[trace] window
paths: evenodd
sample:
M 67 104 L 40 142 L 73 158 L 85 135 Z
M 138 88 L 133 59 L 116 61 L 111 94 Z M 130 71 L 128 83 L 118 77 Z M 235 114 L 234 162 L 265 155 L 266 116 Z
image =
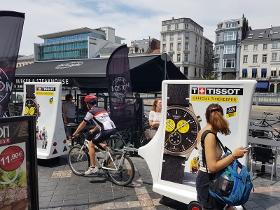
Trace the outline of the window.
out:
M 272 49 L 277 49 L 278 47 L 278 42 L 274 41 L 273 43 L 272 41 Z
M 167 25 L 167 31 L 170 31 L 171 29 L 171 25 Z
M 170 51 L 173 51 L 173 43 L 170 43 Z
M 178 40 L 182 40 L 182 33 L 178 33 L 177 41 Z
M 242 69 L 242 78 L 247 78 L 247 69 Z
M 257 43 L 256 45 L 255 43 L 253 49 L 255 51 L 257 51 L 258 47 Z
M 267 73 L 267 69 L 266 68 L 262 68 L 261 71 L 261 76 L 262 78 L 266 78 Z
M 188 67 L 184 67 L 184 75 L 188 75 Z
M 243 63 L 247 63 L 248 61 L 248 55 L 244 55 L 243 58 Z
M 197 74 L 196 68 L 195 67 L 194 75 L 196 78 Z
M 244 50 L 248 50 L 248 45 L 244 45 Z
M 236 46 L 234 45 L 225 45 L 224 48 L 224 54 L 234 54 L 236 49 Z
M 185 53 L 184 56 L 184 61 L 187 62 L 188 62 L 188 53 Z
M 163 44 L 162 47 L 163 52 L 167 51 L 166 50 L 166 44 Z
M 267 63 L 267 54 L 263 54 L 262 57 L 262 61 L 263 63 Z
M 185 24 L 185 29 L 188 29 L 188 24 Z
M 181 54 L 177 54 L 177 62 L 181 62 Z
M 271 72 L 271 77 L 276 77 L 276 70 L 272 71 Z
M 223 68 L 235 68 L 235 59 L 224 59 L 223 62 Z
M 187 42 L 185 42 L 185 50 L 188 50 L 189 49 L 188 45 L 189 47 L 189 43 Z
M 178 24 L 175 24 L 175 30 L 178 30 Z
M 229 32 L 225 32 L 224 35 L 224 41 L 227 41 L 236 40 L 236 32 L 234 31 L 227 31 Z
M 272 53 L 272 61 L 276 61 L 277 59 L 277 53 Z
M 257 61 L 258 55 L 253 55 L 253 63 L 257 63 Z
M 174 34 L 172 34 L 174 33 L 170 34 L 170 41 L 173 41 L 174 39 Z
M 263 44 L 263 48 L 264 50 L 267 49 L 267 44 Z
M 252 70 L 252 78 L 256 78 L 257 76 L 257 70 L 258 69 L 254 68 Z
M 166 41 L 166 34 L 163 34 L 162 39 L 164 41 Z
M 181 46 L 182 44 L 181 43 L 177 43 L 177 51 L 181 51 Z
M 216 54 L 220 54 L 220 47 L 218 45 L 215 49 Z

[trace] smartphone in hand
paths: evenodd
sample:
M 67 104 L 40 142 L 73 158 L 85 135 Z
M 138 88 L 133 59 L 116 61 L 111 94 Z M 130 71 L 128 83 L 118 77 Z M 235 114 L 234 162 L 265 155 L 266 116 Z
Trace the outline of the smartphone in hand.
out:
M 248 150 L 253 146 L 249 145 L 243 149 Z

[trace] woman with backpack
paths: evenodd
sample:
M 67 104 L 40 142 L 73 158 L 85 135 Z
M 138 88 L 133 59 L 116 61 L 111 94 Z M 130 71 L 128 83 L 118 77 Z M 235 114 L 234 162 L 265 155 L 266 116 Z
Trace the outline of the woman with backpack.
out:
M 201 129 L 198 135 L 197 147 L 199 152 L 199 161 L 200 167 L 197 175 L 196 182 L 197 198 L 199 202 L 203 209 L 220 210 L 224 209 L 226 205 L 213 198 L 209 193 L 210 182 L 215 178 L 215 174 L 225 168 L 229 165 L 235 160 L 244 156 L 244 154 L 249 151 L 243 148 L 238 148 L 233 151 L 232 154 L 222 157 L 223 151 L 218 139 L 217 132 L 225 135 L 229 135 L 230 131 L 229 126 L 227 121 L 223 115 L 223 111 L 222 107 L 218 104 L 211 104 L 207 107 L 205 116 L 207 123 L 205 127 Z M 227 205 L 226 210 L 233 209 L 233 208 Z

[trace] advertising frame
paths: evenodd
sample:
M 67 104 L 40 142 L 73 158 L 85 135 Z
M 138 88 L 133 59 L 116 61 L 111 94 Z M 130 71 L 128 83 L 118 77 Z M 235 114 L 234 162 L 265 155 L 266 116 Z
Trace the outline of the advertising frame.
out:
M 0 121 L 0 125 L 8 125 L 14 123 L 18 123 L 16 124 L 28 122 L 27 123 L 27 128 L 28 136 L 26 136 L 25 147 L 26 173 L 27 171 L 26 179 L 27 177 L 27 191 L 28 209 L 31 210 L 38 210 L 39 208 L 38 187 L 38 180 L 37 159 L 37 152 L 35 134 L 35 117 L 29 116 L 15 116 L 17 117 L 1 118 Z M 9 144 L 7 145 L 3 145 L 6 146 L 11 146 L 14 144 Z

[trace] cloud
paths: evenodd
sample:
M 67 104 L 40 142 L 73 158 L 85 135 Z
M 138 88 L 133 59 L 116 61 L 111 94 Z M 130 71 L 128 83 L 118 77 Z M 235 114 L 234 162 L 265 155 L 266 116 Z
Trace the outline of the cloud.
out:
M 112 1 L 102 0 L 58 0 L 54 1 L 36 0 L 10 0 L 1 3 L 1 8 L 5 10 L 13 10 L 26 13 L 24 28 L 21 44 L 20 53 L 28 55 L 33 53 L 33 43 L 43 42 L 37 36 L 39 35 L 82 27 L 98 28 L 104 26 L 110 26 L 115 28 L 117 35 L 125 38 L 128 44 L 131 40 L 140 39 L 151 37 L 160 38 L 161 25 L 161 21 L 173 18 L 190 17 L 204 28 L 204 36 L 213 41 L 215 40 L 215 31 L 217 23 L 227 19 L 241 18 L 243 13 L 248 19 L 250 25 L 254 28 L 263 28 L 279 25 L 280 15 L 279 11 L 280 5 L 280 0 L 261 1 L 249 0 L 187 0 L 160 0 L 116 0 Z

